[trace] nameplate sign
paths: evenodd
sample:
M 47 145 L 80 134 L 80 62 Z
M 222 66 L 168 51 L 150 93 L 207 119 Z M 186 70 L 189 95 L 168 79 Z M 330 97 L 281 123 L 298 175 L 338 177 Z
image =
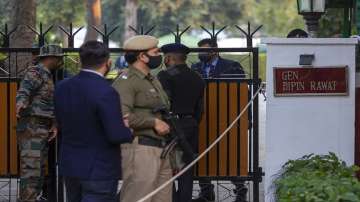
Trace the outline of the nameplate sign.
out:
M 298 67 L 292 68 L 274 67 L 274 95 L 277 96 L 342 96 L 348 95 L 348 85 L 347 66 L 341 67 Z

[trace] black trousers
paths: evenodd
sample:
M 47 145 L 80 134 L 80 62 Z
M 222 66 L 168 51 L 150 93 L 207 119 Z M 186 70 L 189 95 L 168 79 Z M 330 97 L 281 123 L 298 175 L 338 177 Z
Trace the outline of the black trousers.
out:
M 178 178 L 178 189 L 174 191 L 174 202 L 191 202 L 192 198 L 193 182 L 193 169 L 189 169 L 188 171 Z
M 174 189 L 173 197 L 173 201 L 176 202 L 191 202 L 192 198 L 193 182 L 193 175 L 194 171 L 193 169 L 189 169 L 188 171 L 178 178 L 178 189 L 176 190 Z M 197 152 L 198 148 L 198 124 L 195 119 L 191 118 L 182 118 L 184 119 L 179 119 L 176 124 L 178 128 L 180 127 L 184 134 L 188 142 L 191 146 L 194 152 Z M 183 160 L 187 164 L 189 164 L 193 159 L 185 155 Z
M 54 140 L 50 142 L 49 141 L 48 160 L 48 174 L 49 175 L 45 176 L 43 185 L 42 190 L 43 197 L 44 196 L 50 201 L 56 201 L 56 155 L 56 145 Z
M 211 184 L 211 180 L 205 179 L 200 179 L 199 182 L 199 184 L 201 191 L 200 195 L 204 196 L 205 195 L 210 194 L 208 193 L 214 192 L 214 186 L 215 185 Z M 247 189 L 244 181 L 236 180 L 232 180 L 234 181 L 230 181 L 235 185 L 235 188 L 236 194 L 239 194 L 239 191 L 242 190 Z M 246 195 L 246 192 L 245 193 Z

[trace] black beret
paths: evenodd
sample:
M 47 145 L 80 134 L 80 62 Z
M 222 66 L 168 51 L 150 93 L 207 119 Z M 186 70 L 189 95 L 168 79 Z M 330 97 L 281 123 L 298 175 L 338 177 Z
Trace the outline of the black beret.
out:
M 287 34 L 287 38 L 308 38 L 308 33 L 301 29 L 295 29 L 291 31 L 290 31 L 288 35 Z
M 190 51 L 190 49 L 186 46 L 182 44 L 178 43 L 170 43 L 172 44 L 167 44 L 162 46 L 161 49 L 161 50 L 164 54 L 169 53 L 179 53 L 188 54 Z

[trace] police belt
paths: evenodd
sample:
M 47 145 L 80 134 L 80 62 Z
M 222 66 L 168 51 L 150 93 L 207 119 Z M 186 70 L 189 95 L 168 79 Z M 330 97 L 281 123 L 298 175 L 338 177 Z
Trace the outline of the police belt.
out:
M 162 140 L 147 136 L 138 136 L 138 144 L 140 145 L 151 146 L 156 147 L 163 148 L 167 145 L 166 144 L 165 140 Z

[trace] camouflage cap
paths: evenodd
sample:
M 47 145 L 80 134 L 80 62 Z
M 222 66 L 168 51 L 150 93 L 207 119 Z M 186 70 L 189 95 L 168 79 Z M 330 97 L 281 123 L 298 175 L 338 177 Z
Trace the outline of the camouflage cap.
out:
M 64 56 L 63 51 L 61 47 L 57 45 L 45 45 L 40 48 L 40 53 L 38 57 L 44 57 L 53 56 L 60 57 Z

